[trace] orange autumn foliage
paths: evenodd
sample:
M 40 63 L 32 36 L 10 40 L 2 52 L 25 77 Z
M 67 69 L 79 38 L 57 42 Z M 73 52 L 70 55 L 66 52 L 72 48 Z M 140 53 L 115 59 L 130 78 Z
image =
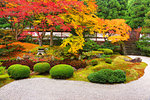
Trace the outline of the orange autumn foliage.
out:
M 15 43 L 12 43 L 12 45 L 17 45 L 17 44 L 22 46 L 24 49 L 23 51 L 29 52 L 30 51 L 34 48 L 39 47 L 39 45 L 30 43 L 17 42 L 13 42 Z M 44 47 L 48 47 L 48 45 L 44 45 Z
M 124 19 L 114 19 L 110 20 L 105 20 L 105 25 L 104 36 L 105 34 L 107 38 L 108 36 L 108 41 L 109 39 L 112 43 L 120 41 L 127 41 L 129 38 L 129 32 L 131 31 L 131 27 L 126 24 Z
M 24 51 L 26 52 L 22 52 L 16 51 L 15 51 L 9 55 L 7 56 L 2 56 L 1 55 L 0 60 L 6 60 L 19 57 L 23 57 L 23 55 L 27 55 L 25 54 L 30 55 L 28 53 L 24 53 L 27 52 L 28 52 L 32 50 L 34 48 L 39 47 L 39 45 L 30 43 L 16 42 L 13 43 L 9 45 L 19 45 L 23 47 L 24 48 L 23 51 Z M 4 45 L 0 45 L 0 48 L 5 47 Z M 50 47 L 47 45 L 42 45 L 45 47 Z

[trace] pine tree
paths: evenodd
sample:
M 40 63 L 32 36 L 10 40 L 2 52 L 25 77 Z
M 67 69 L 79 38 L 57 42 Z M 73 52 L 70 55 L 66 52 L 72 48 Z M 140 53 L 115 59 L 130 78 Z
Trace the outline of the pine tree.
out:
M 129 25 L 130 26 L 133 28 L 135 28 L 142 27 L 144 24 L 145 14 L 149 11 L 150 7 L 150 1 L 148 0 L 133 0 L 129 2 L 128 9 L 128 14 L 127 12 L 128 16 L 127 14 L 128 17 L 127 22 Z
M 142 31 L 144 33 L 150 33 L 150 11 L 148 12 L 147 12 L 145 16 L 146 16 L 145 20 L 143 21 L 145 22 L 144 27 Z
M 101 18 L 108 19 L 118 19 L 126 17 L 125 16 L 125 15 L 127 8 L 128 0 L 96 0 L 97 2 L 98 7 L 98 11 L 97 15 Z

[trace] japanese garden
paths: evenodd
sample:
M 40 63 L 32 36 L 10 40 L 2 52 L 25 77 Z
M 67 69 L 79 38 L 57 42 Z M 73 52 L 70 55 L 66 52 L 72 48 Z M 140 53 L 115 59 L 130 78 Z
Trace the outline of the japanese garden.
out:
M 150 0 L 1 0 L 0 3 L 0 100 L 84 100 L 119 100 L 125 98 L 121 100 L 146 100 L 150 99 L 149 91 L 150 81 L 150 71 L 148 71 L 150 66 L 149 58 L 150 54 Z M 32 92 L 28 92 L 28 96 L 24 96 L 26 92 L 23 93 L 24 90 L 30 91 L 30 87 L 26 88 L 31 85 Z M 97 94 L 94 90 L 101 91 L 100 93 L 104 93 L 103 96 L 101 94 Z M 41 86 L 46 86 L 45 91 L 52 91 L 50 92 L 44 92 L 44 87 L 39 88 Z M 65 96 L 55 96 L 64 92 Z M 62 90 L 54 87 L 63 86 Z M 13 97 L 15 92 L 21 93 Z M 108 92 L 112 97 L 105 96 Z M 132 88 L 138 91 L 134 94 Z M 82 89 L 86 89 L 87 85 L 87 93 Z M 79 94 L 86 96 L 80 97 Z M 55 91 L 48 90 L 52 88 Z M 9 92 L 12 98 L 9 98 Z M 94 95 L 88 97 L 89 94 Z M 39 85 L 36 89 L 36 84 Z M 108 88 L 112 89 L 114 90 L 108 90 Z M 76 93 L 73 95 L 73 91 Z M 127 96 L 123 95 L 127 93 Z M 39 97 L 35 96 L 38 94 Z M 52 95 L 48 97 L 49 94 Z M 53 94 L 55 94 L 53 98 Z

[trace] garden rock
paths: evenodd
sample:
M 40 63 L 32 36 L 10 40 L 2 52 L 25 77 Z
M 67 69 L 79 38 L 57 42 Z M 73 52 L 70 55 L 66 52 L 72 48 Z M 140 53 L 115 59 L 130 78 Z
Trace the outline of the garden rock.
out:
M 24 55 L 23 58 L 25 59 L 29 59 L 31 57 L 28 55 Z
M 138 57 L 136 58 L 135 58 L 129 61 L 134 63 L 138 62 L 142 62 L 142 59 Z
M 22 60 L 22 58 L 18 56 L 16 59 L 18 60 Z

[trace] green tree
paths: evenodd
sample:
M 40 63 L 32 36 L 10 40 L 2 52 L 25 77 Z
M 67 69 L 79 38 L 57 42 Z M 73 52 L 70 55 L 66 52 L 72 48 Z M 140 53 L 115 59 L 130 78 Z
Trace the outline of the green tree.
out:
M 145 14 L 149 11 L 150 7 L 150 1 L 148 0 L 131 0 L 133 1 L 130 0 L 129 4 L 128 5 L 128 10 L 127 17 L 128 15 L 127 21 L 128 25 L 132 27 L 132 28 L 136 28 L 141 27 L 144 25 Z
M 145 20 L 144 21 L 145 24 L 144 24 L 142 32 L 145 33 L 150 33 L 150 11 L 148 11 L 145 16 L 146 16 Z
M 127 9 L 128 0 L 96 0 L 97 2 L 98 8 L 98 12 L 97 13 L 98 17 L 106 19 L 117 19 L 124 18 L 126 13 Z

